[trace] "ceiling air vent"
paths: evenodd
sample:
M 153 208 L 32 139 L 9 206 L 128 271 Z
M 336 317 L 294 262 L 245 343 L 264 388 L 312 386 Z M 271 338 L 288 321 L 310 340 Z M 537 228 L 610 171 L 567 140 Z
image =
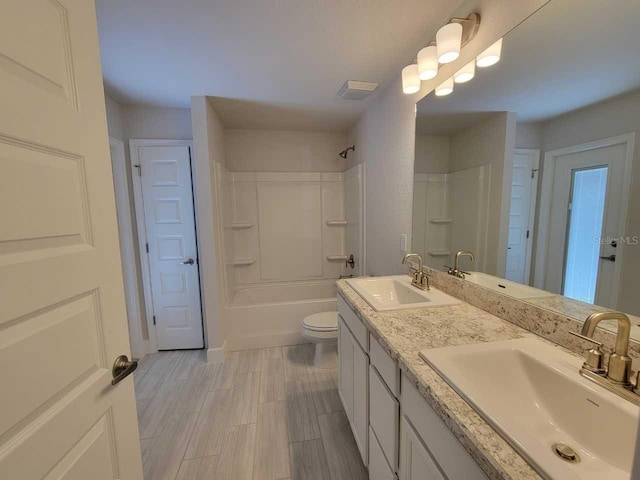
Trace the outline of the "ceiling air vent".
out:
M 374 92 L 378 85 L 378 83 L 372 82 L 348 80 L 344 84 L 337 93 L 337 96 L 349 100 L 362 100 L 364 99 Z

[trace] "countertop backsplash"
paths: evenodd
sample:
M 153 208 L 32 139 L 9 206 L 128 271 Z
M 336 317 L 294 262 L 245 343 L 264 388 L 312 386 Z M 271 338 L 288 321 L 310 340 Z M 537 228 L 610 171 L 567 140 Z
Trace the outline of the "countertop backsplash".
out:
M 579 332 L 582 328 L 582 322 L 559 313 L 491 290 L 471 282 L 466 281 L 426 266 L 423 271 L 430 276 L 431 285 L 474 306 L 505 320 L 566 348 L 578 354 L 584 354 L 591 346 L 568 332 Z M 604 344 L 604 350 L 607 356 L 614 348 L 616 337 L 616 333 L 598 328 L 594 338 Z M 640 344 L 637 340 L 631 339 L 629 345 L 629 355 L 632 359 L 632 368 L 634 372 L 640 370 Z

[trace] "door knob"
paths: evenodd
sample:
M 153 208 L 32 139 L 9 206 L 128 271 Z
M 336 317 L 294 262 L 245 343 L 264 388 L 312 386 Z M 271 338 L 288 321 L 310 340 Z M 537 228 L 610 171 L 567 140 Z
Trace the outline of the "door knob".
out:
M 181 262 L 181 264 L 186 265 L 194 265 L 195 262 L 194 259 L 190 258 L 188 260 Z
M 617 261 L 616 260 L 616 256 L 614 253 L 613 255 L 605 256 L 601 256 L 598 258 L 606 260 L 613 262 Z
M 112 371 L 113 377 L 111 384 L 115 385 L 121 381 L 136 370 L 139 363 L 135 360 L 130 361 L 126 355 L 121 355 L 117 357 L 113 365 Z

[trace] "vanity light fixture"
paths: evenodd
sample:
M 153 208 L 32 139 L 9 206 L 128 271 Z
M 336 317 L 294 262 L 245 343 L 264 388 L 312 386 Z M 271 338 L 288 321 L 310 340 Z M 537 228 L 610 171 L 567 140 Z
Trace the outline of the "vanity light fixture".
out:
M 437 47 L 434 45 L 430 45 L 419 51 L 417 58 L 419 74 L 420 80 L 428 80 L 437 76 L 438 68 L 438 62 Z
M 477 66 L 482 68 L 491 66 L 499 62 L 501 56 L 502 42 L 502 38 L 496 42 L 489 47 L 477 57 L 476 62 Z
M 405 67 L 402 71 L 402 85 L 404 94 L 413 94 L 419 91 L 421 86 L 420 81 L 417 64 L 413 64 Z
M 439 29 L 436 35 L 437 53 L 439 63 L 445 64 L 450 63 L 458 59 L 462 44 L 463 26 L 459 23 L 449 23 Z
M 437 87 L 436 87 L 435 91 L 435 95 L 438 96 L 445 96 L 450 94 L 453 92 L 454 84 L 454 78 L 450 77 Z
M 439 63 L 443 64 L 450 63 L 459 58 L 461 49 L 473 39 L 478 31 L 480 23 L 480 14 L 472 13 L 466 18 L 455 17 L 450 19 L 448 23 L 439 29 L 436 34 L 436 42 L 432 41 L 418 53 L 416 60 L 402 70 L 402 77 L 403 93 L 408 94 L 417 93 L 420 89 L 420 81 L 433 79 L 437 76 Z M 473 70 L 470 77 L 467 71 L 466 80 L 459 81 L 467 81 L 473 78 Z M 463 70 L 469 69 L 468 64 Z M 450 94 L 452 90 L 445 94 Z
M 454 74 L 454 81 L 459 84 L 467 82 L 474 78 L 475 74 L 475 61 L 471 61 L 460 70 Z

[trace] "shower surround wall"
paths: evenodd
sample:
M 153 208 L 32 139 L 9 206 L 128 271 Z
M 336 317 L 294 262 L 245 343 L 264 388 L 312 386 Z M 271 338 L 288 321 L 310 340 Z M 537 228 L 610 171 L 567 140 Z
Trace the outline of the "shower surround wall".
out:
M 344 182 L 342 173 L 319 173 L 227 172 L 231 190 L 231 222 L 223 227 L 230 232 L 234 257 L 226 260 L 235 267 L 235 281 L 238 288 L 246 285 L 276 282 L 329 280 L 339 278 L 344 262 L 341 258 L 347 254 L 345 250 L 345 235 Z
M 225 312 L 227 350 L 232 350 L 302 343 L 306 341 L 300 332 L 303 318 L 314 313 L 337 310 L 335 280 L 343 273 L 359 273 L 360 260 L 355 270 L 346 269 L 345 260 L 352 252 L 359 260 L 362 250 L 363 165 L 358 165 L 346 173 L 324 172 L 235 172 L 221 171 L 225 193 L 226 204 L 222 205 L 227 221 L 223 227 L 225 242 L 225 265 L 232 270 L 227 276 L 227 300 Z
M 451 265 L 453 255 L 460 250 L 472 250 L 476 256 L 476 263 L 462 265 L 466 269 L 478 270 L 504 277 L 508 238 L 510 198 L 515 140 L 516 115 L 511 112 L 502 112 L 446 136 L 421 134 L 416 135 L 415 173 L 414 177 L 413 250 L 425 253 L 425 263 L 433 268 L 442 268 L 443 264 Z M 420 131 L 420 118 L 417 119 L 418 130 Z
M 223 331 L 224 350 L 229 351 L 301 343 L 306 341 L 300 334 L 303 318 L 311 314 L 336 309 L 335 281 L 345 270 L 345 258 L 352 252 L 356 257 L 356 269 L 347 272 L 359 274 L 364 250 L 363 223 L 364 185 L 364 165 L 359 165 L 346 172 L 347 162 L 337 154 L 346 147 L 346 133 L 224 129 L 217 125 L 207 133 L 210 153 L 213 143 L 218 147 L 216 162 L 209 156 L 208 166 L 212 172 L 215 243 L 217 262 L 219 320 Z M 211 103 L 205 100 L 206 111 L 214 110 Z M 194 128 L 194 140 L 203 133 Z M 196 162 L 203 160 L 196 149 Z

